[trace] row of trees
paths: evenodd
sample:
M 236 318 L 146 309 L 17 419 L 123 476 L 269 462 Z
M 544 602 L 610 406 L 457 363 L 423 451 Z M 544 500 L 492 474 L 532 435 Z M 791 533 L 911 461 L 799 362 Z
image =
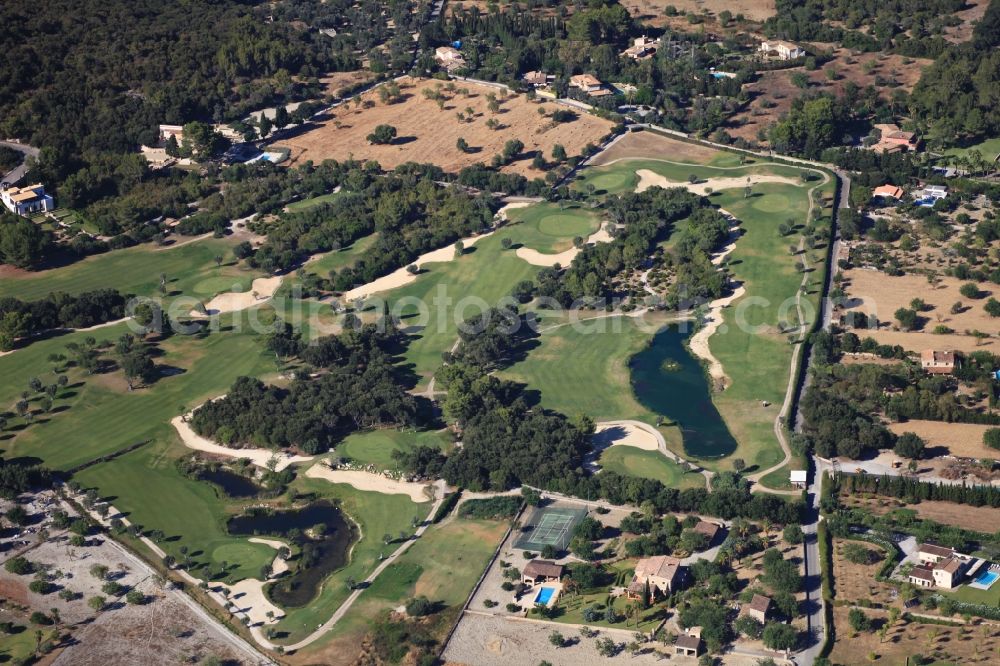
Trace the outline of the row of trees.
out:
M 113 289 L 102 289 L 72 296 L 63 292 L 51 293 L 43 299 L 26 302 L 13 297 L 0 297 L 0 351 L 11 350 L 18 339 L 33 336 L 46 331 L 62 328 L 85 328 L 123 318 L 125 314 L 127 297 Z

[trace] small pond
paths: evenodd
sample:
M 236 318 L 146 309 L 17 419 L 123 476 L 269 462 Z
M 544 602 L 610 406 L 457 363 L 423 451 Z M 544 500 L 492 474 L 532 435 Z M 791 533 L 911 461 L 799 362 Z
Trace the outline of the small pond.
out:
M 356 528 L 334 504 L 324 500 L 315 502 L 299 509 L 267 512 L 253 511 L 230 519 L 227 526 L 230 534 L 253 536 L 280 536 L 296 543 L 302 553 L 290 563 L 292 570 L 269 588 L 268 594 L 275 603 L 283 607 L 301 607 L 312 601 L 326 578 L 332 573 L 347 564 L 351 547 L 358 537 Z M 326 527 L 321 537 L 308 537 L 305 532 L 321 524 Z
M 684 344 L 690 334 L 673 325 L 665 328 L 655 335 L 648 347 L 633 356 L 629 363 L 632 387 L 640 403 L 645 407 L 678 423 L 682 434 L 685 452 L 693 457 L 702 458 L 722 457 L 733 452 L 737 444 L 712 400 L 709 380 L 699 361 L 693 357 Z
M 199 473 L 198 478 L 216 485 L 228 496 L 232 498 L 248 498 L 257 496 L 262 489 L 249 478 L 223 468 L 212 469 L 208 467 Z

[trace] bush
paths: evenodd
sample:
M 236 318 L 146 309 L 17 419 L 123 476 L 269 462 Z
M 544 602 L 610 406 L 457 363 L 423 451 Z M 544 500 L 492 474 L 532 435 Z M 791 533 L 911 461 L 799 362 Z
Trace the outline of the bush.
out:
M 33 573 L 35 569 L 33 564 L 23 556 L 17 556 L 7 561 L 4 566 L 7 572 L 18 575 L 25 575 Z
M 32 624 L 39 625 L 44 625 L 48 626 L 53 624 L 53 620 L 49 617 L 40 611 L 36 611 L 31 614 L 29 619 Z
M 860 632 L 869 630 L 871 626 L 871 620 L 862 611 L 856 608 L 852 608 L 848 614 L 848 620 L 850 625 L 854 631 Z
M 923 439 L 914 433 L 910 432 L 906 432 L 899 436 L 894 447 L 894 452 L 899 456 L 915 460 L 922 459 L 925 449 L 925 443 Z
M 783 539 L 790 544 L 801 544 L 804 539 L 804 534 L 800 526 L 796 524 L 790 524 L 785 527 L 783 531 Z
M 421 617 L 429 615 L 436 611 L 436 605 L 424 596 L 420 596 L 411 599 L 407 602 L 405 607 L 407 615 L 414 617 Z
M 1000 428 L 990 428 L 984 432 L 983 441 L 985 445 L 991 448 L 1000 450 Z
M 377 144 L 389 144 L 396 138 L 397 132 L 396 128 L 390 125 L 382 124 L 376 127 L 366 138 L 370 143 Z

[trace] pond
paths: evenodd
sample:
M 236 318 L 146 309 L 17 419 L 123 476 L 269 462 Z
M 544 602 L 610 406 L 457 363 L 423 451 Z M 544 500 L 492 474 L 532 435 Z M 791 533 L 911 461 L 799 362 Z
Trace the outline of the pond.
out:
M 203 470 L 199 473 L 198 478 L 216 485 L 228 496 L 232 498 L 248 498 L 257 496 L 262 489 L 250 479 L 244 476 L 223 468 L 213 469 L 209 468 Z
M 638 400 L 645 407 L 676 422 L 681 430 L 685 453 L 698 458 L 713 458 L 728 455 L 736 449 L 737 444 L 712 400 L 709 380 L 699 361 L 693 357 L 684 344 L 690 333 L 681 331 L 675 324 L 663 329 L 654 336 L 648 347 L 632 357 L 629 364 L 632 386 Z
M 298 544 L 301 554 L 291 562 L 292 571 L 281 578 L 269 588 L 268 595 L 277 605 L 287 608 L 304 606 L 313 599 L 328 576 L 347 564 L 351 547 L 358 537 L 357 530 L 336 505 L 326 501 L 318 501 L 299 509 L 272 512 L 252 511 L 230 519 L 227 526 L 230 533 L 236 535 L 266 535 L 283 537 Z M 325 528 L 322 536 L 315 537 L 307 536 L 306 531 L 322 524 Z

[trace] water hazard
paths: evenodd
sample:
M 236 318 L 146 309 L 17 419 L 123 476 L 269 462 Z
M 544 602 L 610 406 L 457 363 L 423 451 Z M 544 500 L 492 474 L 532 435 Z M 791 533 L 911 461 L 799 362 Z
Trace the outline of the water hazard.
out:
M 712 400 L 709 380 L 698 360 L 692 356 L 684 344 L 690 333 L 681 331 L 675 324 L 656 333 L 648 347 L 631 358 L 630 367 L 632 387 L 640 403 L 645 407 L 678 423 L 681 430 L 685 452 L 693 457 L 702 458 L 722 457 L 733 452 L 737 444 Z

